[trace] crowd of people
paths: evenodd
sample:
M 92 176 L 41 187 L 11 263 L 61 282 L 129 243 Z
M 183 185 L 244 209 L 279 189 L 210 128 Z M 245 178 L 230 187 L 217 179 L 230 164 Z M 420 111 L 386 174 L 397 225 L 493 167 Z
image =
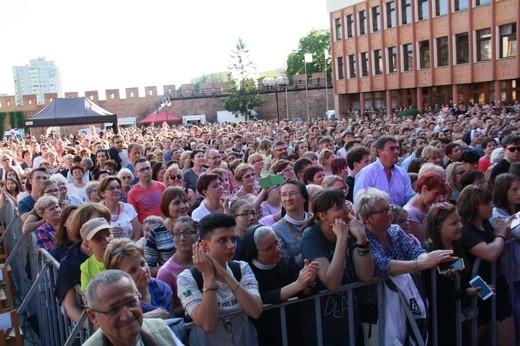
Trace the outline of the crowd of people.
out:
M 371 112 L 351 119 L 211 124 L 153 128 L 121 128 L 117 134 L 91 127 L 87 134 L 5 139 L 1 152 L 0 180 L 3 186 L 0 201 L 16 205 L 23 223 L 23 233 L 32 233 L 36 247 L 48 251 L 61 263 L 54 293 L 71 320 L 78 322 L 83 308 L 76 298 L 76 284 L 86 293 L 88 315 L 101 331 L 92 337 L 108 339 L 112 344 L 133 344 L 153 336 L 145 329 L 169 327 L 170 334 L 161 330 L 158 342 L 194 344 L 278 345 L 283 341 L 279 311 L 262 309 L 264 304 L 280 303 L 292 297 L 310 296 L 325 289 L 336 293 L 321 297 L 321 312 L 311 300 L 287 307 L 285 325 L 290 345 L 314 345 L 317 341 L 315 314 L 321 314 L 323 345 L 344 345 L 354 338 L 358 344 L 381 345 L 410 338 L 405 314 L 410 309 L 424 335 L 431 333 L 433 322 L 437 325 L 439 344 L 454 345 L 456 300 L 466 307 L 479 290 L 468 285 L 475 260 L 482 260 L 478 274 L 495 289 L 498 345 L 514 345 L 520 334 L 520 248 L 517 229 L 510 227 L 520 209 L 520 136 L 517 123 L 520 107 L 517 103 L 500 111 L 487 104 L 432 107 L 415 118 Z M 491 300 L 478 300 L 478 337 L 481 343 L 490 342 Z M 373 284 L 354 291 L 352 298 L 340 286 L 385 277 L 383 317 L 379 315 L 377 287 Z M 465 264 L 463 270 L 436 271 L 437 321 L 431 321 L 432 270 L 461 258 Z M 128 294 L 104 289 L 109 286 L 124 286 Z M 469 340 L 469 323 L 463 322 L 463 340 Z M 187 333 L 181 326 L 190 320 L 196 325 Z M 410 304 L 402 306 L 397 291 L 403 294 Z M 222 319 L 218 316 L 238 311 L 245 313 Z M 124 324 L 126 318 L 140 323 Z M 151 318 L 155 324 L 142 323 Z

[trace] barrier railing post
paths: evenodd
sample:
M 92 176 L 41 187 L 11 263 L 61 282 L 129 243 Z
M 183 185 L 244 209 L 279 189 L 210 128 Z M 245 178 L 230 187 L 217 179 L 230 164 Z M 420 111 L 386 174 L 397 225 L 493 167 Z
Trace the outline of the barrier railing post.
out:
M 477 316 L 471 320 L 471 339 L 472 345 L 477 345 L 478 343 L 478 314 L 477 312 Z M 473 265 L 471 277 L 475 277 L 478 273 L 480 266 L 481 260 L 477 257 Z M 473 309 L 478 312 L 477 297 L 476 295 L 471 297 L 471 309 Z

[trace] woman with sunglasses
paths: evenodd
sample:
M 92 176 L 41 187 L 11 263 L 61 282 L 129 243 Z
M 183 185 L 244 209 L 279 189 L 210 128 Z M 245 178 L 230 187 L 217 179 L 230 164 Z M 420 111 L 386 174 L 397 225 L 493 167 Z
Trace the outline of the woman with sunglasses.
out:
M 161 225 L 151 230 L 145 245 L 145 258 L 152 272 L 152 276 L 156 276 L 161 266 L 169 260 L 175 252 L 175 242 L 172 233 L 176 220 L 183 216 L 187 215 L 190 209 L 187 193 L 180 187 L 176 186 L 174 187 L 169 187 L 162 193 L 159 204 L 160 210 L 166 217 Z
M 453 204 L 458 204 L 459 195 L 462 190 L 462 185 L 461 181 L 462 175 L 466 172 L 466 168 L 462 162 L 454 162 L 449 164 L 446 168 L 446 181 L 450 187 L 452 191 L 449 201 Z
M 193 252 L 192 245 L 197 241 L 198 235 L 195 223 L 189 216 L 181 216 L 174 221 L 172 233 L 176 251 L 172 257 L 170 257 L 158 271 L 157 278 L 170 286 L 173 292 L 177 292 L 177 276 L 186 269 L 193 267 Z M 173 299 L 173 309 L 175 316 L 184 317 L 184 310 L 179 298 L 175 295 Z
M 134 175 L 131 170 L 127 168 L 123 168 L 118 172 L 117 176 L 121 181 L 121 201 L 126 203 L 127 201 L 128 193 L 132 186 L 132 182 L 134 179 Z
M 497 218 L 494 228 L 489 221 L 492 217 L 493 209 L 493 200 L 489 191 L 479 186 L 469 185 L 462 190 L 457 205 L 457 210 L 463 223 L 462 236 L 460 241 L 464 251 L 467 255 L 468 261 L 467 266 L 472 269 L 477 258 L 481 260 L 478 273 L 486 283 L 492 284 L 491 275 L 492 267 L 494 267 L 496 275 L 496 280 L 494 284 L 496 300 L 496 313 L 498 345 L 515 345 L 515 334 L 511 332 L 514 328 L 514 324 L 507 283 L 502 273 L 501 268 L 502 255 L 505 243 L 511 231 L 509 227 L 511 219 Z M 479 338 L 487 331 L 490 332 L 491 312 L 491 298 L 485 301 L 478 300 L 478 306 L 479 312 L 478 316 Z
M 120 179 L 114 176 L 108 176 L 102 180 L 98 187 L 98 193 L 103 199 L 102 203 L 111 211 L 111 220 L 110 224 L 114 227 L 112 231 L 114 238 L 129 238 L 135 240 L 140 239 L 142 232 L 142 227 L 138 220 L 136 209 L 130 204 L 119 201 L 121 200 L 122 183 Z
M 437 319 L 435 322 L 437 326 L 438 345 L 455 345 L 456 341 L 456 315 L 455 302 L 462 301 L 462 309 L 470 306 L 469 297 L 477 294 L 479 289 L 469 287 L 458 290 L 456 288 L 456 279 L 460 280 L 460 284 L 466 287 L 471 277 L 471 268 L 467 267 L 459 271 L 452 271 L 448 273 L 440 273 L 436 270 Z M 428 251 L 439 250 L 453 250 L 453 254 L 463 260 L 465 257 L 462 247 L 459 241 L 461 237 L 462 225 L 460 217 L 454 205 L 447 203 L 439 203 L 433 205 L 430 209 L 427 217 L 426 238 L 424 243 L 425 247 Z M 422 271 L 423 286 L 427 297 L 431 297 L 432 292 L 430 271 Z M 469 340 L 469 335 L 462 333 L 462 340 Z M 462 328 L 463 331 L 468 330 L 465 322 Z
M 355 209 L 357 217 L 363 222 L 374 262 L 374 276 L 381 278 L 386 278 L 403 274 L 418 274 L 423 270 L 434 268 L 441 263 L 458 259 L 452 256 L 453 250 L 437 250 L 427 253 L 421 246 L 415 245 L 402 229 L 398 225 L 392 224 L 392 213 L 389 203 L 390 199 L 388 193 L 374 188 L 367 188 L 359 191 L 355 199 Z M 371 285 L 358 296 L 361 302 L 361 318 L 366 345 L 376 345 L 385 343 L 385 340 L 378 340 L 378 310 L 377 291 L 375 285 Z M 405 334 L 407 330 L 398 330 L 399 337 Z M 385 336 L 389 337 L 385 330 Z M 425 314 L 425 310 L 420 313 Z
M 278 304 L 292 297 L 302 294 L 309 294 L 313 291 L 311 287 L 315 282 L 319 268 L 318 263 L 305 260 L 303 269 L 292 259 L 282 259 L 280 241 L 275 232 L 272 228 L 260 225 L 250 226 L 244 236 L 242 249 L 240 253 L 239 259 L 248 262 L 257 279 L 263 304 Z M 264 312 L 258 320 L 252 320 L 257 330 L 259 345 L 278 345 L 282 344 L 280 317 L 280 312 L 277 308 Z M 293 305 L 286 308 L 286 327 L 289 345 L 303 345 L 300 319 L 301 313 L 298 305 Z
M 143 249 L 137 245 L 131 240 L 125 238 L 113 239 L 108 245 L 105 251 L 104 260 L 105 269 L 118 269 L 128 273 L 134 281 L 138 291 L 144 318 L 158 318 L 167 319 L 173 317 L 172 303 L 173 297 L 173 292 L 167 284 L 150 276 L 150 270 L 144 257 Z
M 167 187 L 172 186 L 177 186 L 183 188 L 189 197 L 190 205 L 193 205 L 197 199 L 197 197 L 194 191 L 186 187 L 186 185 L 183 179 L 182 171 L 178 167 L 176 164 L 171 164 L 167 169 L 164 175 L 163 182 Z

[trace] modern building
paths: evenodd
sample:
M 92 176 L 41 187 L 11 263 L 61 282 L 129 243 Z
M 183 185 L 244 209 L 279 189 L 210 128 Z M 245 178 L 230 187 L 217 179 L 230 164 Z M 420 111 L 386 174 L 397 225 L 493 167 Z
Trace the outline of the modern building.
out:
M 338 109 L 342 112 L 354 108 L 358 109 L 385 108 L 389 112 L 392 108 L 413 106 L 419 109 L 436 104 L 494 102 L 497 107 L 514 102 L 520 95 L 520 58 L 517 52 L 517 31 L 520 19 L 520 0 L 327 0 L 327 8 L 330 16 L 334 90 Z
M 61 86 L 61 80 L 59 70 L 56 66 L 54 61 L 46 61 L 44 57 L 41 57 L 30 61 L 29 65 L 13 67 L 13 75 L 15 87 L 15 96 L 17 105 L 21 106 L 23 102 L 23 95 L 37 95 L 37 100 L 38 104 L 44 104 L 45 100 L 44 95 L 48 93 L 57 93 L 59 97 L 62 93 Z

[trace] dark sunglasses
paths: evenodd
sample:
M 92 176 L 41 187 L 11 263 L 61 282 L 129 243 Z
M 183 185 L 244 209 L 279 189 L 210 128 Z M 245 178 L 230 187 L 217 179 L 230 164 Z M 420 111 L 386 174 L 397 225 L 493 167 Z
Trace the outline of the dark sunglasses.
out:
M 507 150 L 514 153 L 514 152 L 519 151 L 520 151 L 520 147 L 511 147 L 507 148 Z
M 170 175 L 170 179 L 173 180 L 178 179 L 176 180 L 180 180 L 182 179 L 182 175 Z

